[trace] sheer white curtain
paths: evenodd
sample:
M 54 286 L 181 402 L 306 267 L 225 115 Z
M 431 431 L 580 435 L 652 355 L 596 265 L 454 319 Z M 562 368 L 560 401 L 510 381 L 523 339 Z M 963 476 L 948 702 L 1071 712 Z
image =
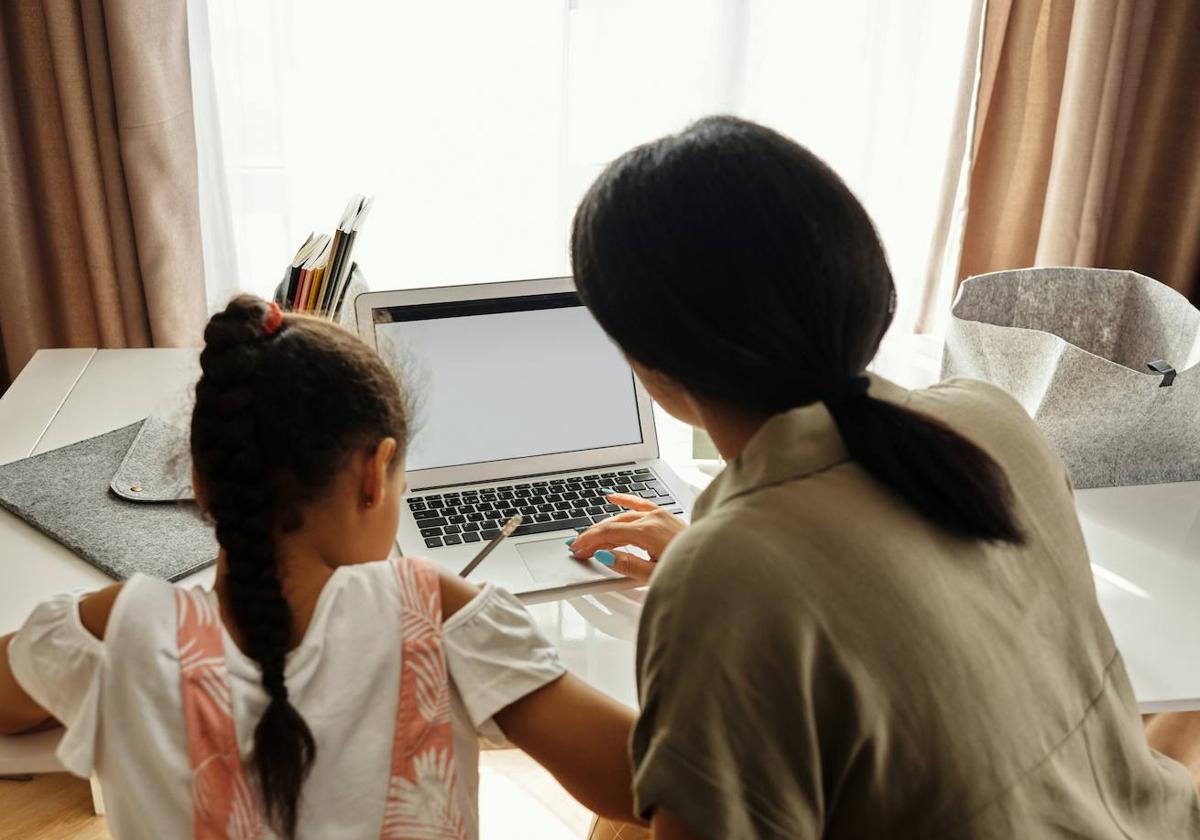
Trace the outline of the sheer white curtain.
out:
M 813 149 L 839 171 L 872 212 L 888 249 L 901 298 L 897 332 L 911 330 L 923 286 L 949 142 L 954 131 L 960 71 L 974 0 L 507 0 L 408 1 L 381 3 L 370 0 L 191 0 L 193 60 L 201 151 L 210 302 L 216 306 L 239 288 L 266 295 L 309 230 L 329 231 L 353 192 L 375 194 L 376 206 L 355 251 L 372 288 L 393 288 L 551 275 L 568 272 L 567 235 L 579 195 L 604 164 L 627 148 L 715 112 L 738 113 L 777 128 Z

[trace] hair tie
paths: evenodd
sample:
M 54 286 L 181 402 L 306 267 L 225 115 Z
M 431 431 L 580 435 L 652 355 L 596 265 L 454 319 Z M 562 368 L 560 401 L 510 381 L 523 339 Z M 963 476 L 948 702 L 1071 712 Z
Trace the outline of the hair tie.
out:
M 283 311 L 277 302 L 270 302 L 267 307 L 262 322 L 262 333 L 266 336 L 272 336 L 280 329 L 284 321 Z
M 842 406 L 866 395 L 870 386 L 870 381 L 868 377 L 860 375 L 846 380 L 828 391 L 822 401 L 831 410 Z

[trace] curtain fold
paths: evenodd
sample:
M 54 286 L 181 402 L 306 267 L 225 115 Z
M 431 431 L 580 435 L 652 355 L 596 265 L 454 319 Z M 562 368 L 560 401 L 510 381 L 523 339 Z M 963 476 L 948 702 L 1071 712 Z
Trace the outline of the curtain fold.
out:
M 197 198 L 197 183 L 188 62 L 185 0 L 79 0 L 0 4 L 0 202 L 0 249 L 5 269 L 0 275 L 0 341 L 6 368 L 0 371 L 0 386 L 15 376 L 38 348 L 60 346 L 138 347 L 198 345 L 206 313 Z
M 1070 265 L 1129 268 L 1157 278 L 1200 302 L 1200 64 L 1200 5 L 1190 0 L 1026 0 L 990 0 L 986 16 L 966 226 L 956 280 L 993 270 L 1040 265 Z

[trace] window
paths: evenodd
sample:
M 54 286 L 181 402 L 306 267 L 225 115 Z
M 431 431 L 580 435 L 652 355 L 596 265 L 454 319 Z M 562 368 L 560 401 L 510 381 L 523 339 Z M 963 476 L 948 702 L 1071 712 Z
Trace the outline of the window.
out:
M 734 113 L 765 123 L 805 144 L 838 170 L 873 215 L 889 255 L 901 305 L 890 337 L 911 333 L 924 287 L 973 5 L 956 0 L 540 0 L 404 0 L 382 3 L 372 0 L 191 0 L 189 7 L 209 303 L 215 308 L 241 289 L 268 296 L 309 231 L 331 232 L 350 194 L 374 194 L 376 206 L 355 247 L 355 258 L 373 289 L 416 287 L 569 274 L 568 227 L 581 194 L 607 162 L 632 146 L 677 129 L 708 113 Z M 693 451 L 691 430 L 660 415 L 658 424 L 662 453 L 678 462 Z
M 569 222 L 580 195 L 606 162 L 630 147 L 715 112 L 737 113 L 773 126 L 812 148 L 840 173 L 872 213 L 887 248 L 901 299 L 897 331 L 910 329 L 924 282 L 931 233 L 937 215 L 971 5 L 957 0 L 841 0 L 460 0 L 456 3 L 292 0 L 194 0 L 192 32 L 210 300 L 215 306 L 239 288 L 269 295 L 295 250 L 311 230 L 330 232 L 348 197 L 358 191 L 377 198 L 355 252 L 371 288 L 398 288 L 566 274 Z

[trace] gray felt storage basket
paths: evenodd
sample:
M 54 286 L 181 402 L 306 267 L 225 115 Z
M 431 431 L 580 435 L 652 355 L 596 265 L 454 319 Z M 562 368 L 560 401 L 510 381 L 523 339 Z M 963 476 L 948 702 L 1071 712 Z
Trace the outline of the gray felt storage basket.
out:
M 1131 271 L 1078 268 L 1033 268 L 980 275 L 964 281 L 953 307 L 943 362 L 943 376 L 968 376 L 992 382 L 1013 394 L 1035 419 L 1065 461 L 1077 488 L 1199 480 L 1200 472 L 1200 313 L 1186 298 L 1161 283 Z

